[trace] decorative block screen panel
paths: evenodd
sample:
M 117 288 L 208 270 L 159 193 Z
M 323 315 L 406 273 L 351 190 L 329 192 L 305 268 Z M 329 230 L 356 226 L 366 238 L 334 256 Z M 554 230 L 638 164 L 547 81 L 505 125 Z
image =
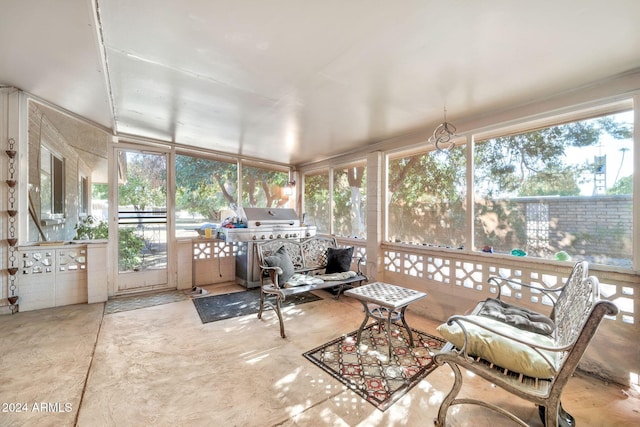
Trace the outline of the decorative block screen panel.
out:
M 413 251 L 409 248 L 383 244 L 384 271 L 391 273 L 407 276 L 407 280 L 414 278 L 426 278 L 424 290 L 428 290 L 430 286 L 456 286 L 476 295 L 477 300 L 497 293 L 497 289 L 488 285 L 487 281 L 491 275 L 535 285 L 548 289 L 560 287 L 567 279 L 572 266 L 561 267 L 539 263 L 523 263 L 520 258 L 498 257 L 493 258 L 474 254 L 453 252 L 449 253 L 433 253 L 423 248 Z M 617 321 L 634 325 L 638 322 L 635 317 L 639 306 L 638 289 L 632 285 L 621 283 L 614 279 L 620 274 L 596 271 L 592 268 L 590 273 L 599 279 L 602 298 L 613 301 L 620 309 Z M 501 290 L 503 297 L 525 301 L 534 306 L 538 304 L 545 306 L 541 311 L 546 312 L 551 304 L 550 299 L 538 291 L 523 287 L 505 287 Z M 628 280 L 633 281 L 632 274 Z
M 238 245 L 234 243 L 230 243 L 220 240 L 208 240 L 206 241 L 193 241 L 192 245 L 193 260 L 207 260 L 213 258 L 222 258 L 236 255 L 238 250 Z
M 32 274 L 45 274 L 54 273 L 55 252 L 52 250 L 36 250 L 32 251 L 25 251 L 21 253 L 21 273 L 25 275 Z
M 58 250 L 56 251 L 57 255 L 58 263 L 57 265 L 58 271 L 67 271 L 86 270 L 86 252 L 87 252 L 86 248 L 79 248 L 77 249 L 70 249 Z

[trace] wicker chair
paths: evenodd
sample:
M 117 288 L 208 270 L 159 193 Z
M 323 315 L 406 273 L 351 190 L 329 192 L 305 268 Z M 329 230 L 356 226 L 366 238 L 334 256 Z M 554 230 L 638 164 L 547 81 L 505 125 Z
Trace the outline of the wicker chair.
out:
M 492 284 L 499 287 L 513 285 L 535 288 L 552 299 L 553 308 L 551 318 L 555 324 L 555 329 L 551 337 L 553 345 L 544 347 L 494 330 L 486 326 L 486 322 L 477 322 L 466 316 L 451 316 L 446 325 L 458 325 L 464 333 L 464 343 L 459 349 L 449 342 L 434 358 L 437 365 L 448 364 L 454 372 L 455 380 L 452 388 L 441 404 L 435 424 L 442 427 L 446 426 L 447 411 L 451 405 L 462 404 L 475 404 L 494 410 L 523 426 L 528 425 L 515 415 L 487 401 L 468 398 L 456 398 L 463 384 L 460 366 L 507 391 L 539 406 L 540 416 L 545 426 L 550 427 L 561 425 L 572 426 L 574 422 L 573 418 L 562 409 L 560 398 L 563 389 L 574 372 L 578 363 L 604 317 L 617 315 L 618 308 L 609 301 L 599 300 L 599 283 L 596 277 L 588 277 L 588 266 L 586 262 L 576 264 L 566 283 L 560 288 L 543 290 L 536 286 L 501 278 L 490 278 Z M 539 354 L 552 355 L 550 364 L 553 373 L 550 378 L 538 378 L 507 370 L 476 355 L 469 355 L 467 349 L 473 337 L 466 331 L 473 328 L 481 328 L 488 332 L 524 345 L 525 350 Z M 484 302 L 480 302 L 472 313 L 479 313 Z

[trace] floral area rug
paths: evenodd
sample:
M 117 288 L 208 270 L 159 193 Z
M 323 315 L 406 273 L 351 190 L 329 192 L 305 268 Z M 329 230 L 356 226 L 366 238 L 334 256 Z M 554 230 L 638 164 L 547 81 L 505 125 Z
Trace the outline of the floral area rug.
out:
M 374 322 L 363 330 L 359 348 L 356 347 L 357 330 L 335 339 L 302 355 L 324 370 L 380 410 L 384 411 L 436 368 L 432 356 L 446 344 L 444 340 L 412 328 L 415 347 L 410 347 L 408 333 L 404 328 L 395 325 L 391 327 L 392 352 L 390 361 L 388 355 L 388 341 L 384 326 Z

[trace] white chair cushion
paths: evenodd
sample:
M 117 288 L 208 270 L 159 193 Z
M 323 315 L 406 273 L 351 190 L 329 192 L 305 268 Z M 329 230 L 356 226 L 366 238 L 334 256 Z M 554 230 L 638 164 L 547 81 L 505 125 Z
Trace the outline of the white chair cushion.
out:
M 557 353 L 540 350 L 551 362 L 552 366 L 537 351 L 526 345 L 493 333 L 479 326 L 468 322 L 464 322 L 468 337 L 467 353 L 472 356 L 478 356 L 503 368 L 535 378 L 551 378 L 556 374 Z M 507 336 L 519 339 L 538 345 L 548 347 L 554 347 L 554 342 L 551 337 L 519 329 L 491 318 L 470 315 L 464 317 L 475 321 Z M 444 338 L 460 349 L 464 344 L 464 333 L 461 327 L 454 322 L 450 325 L 444 323 L 436 329 Z

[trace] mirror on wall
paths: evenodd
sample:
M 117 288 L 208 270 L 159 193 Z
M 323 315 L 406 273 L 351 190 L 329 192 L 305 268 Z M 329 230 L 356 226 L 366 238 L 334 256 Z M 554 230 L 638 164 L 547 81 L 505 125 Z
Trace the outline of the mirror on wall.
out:
M 108 180 L 107 153 L 110 136 L 108 132 L 34 100 L 29 100 L 28 141 L 28 205 L 29 209 L 28 222 L 28 242 L 84 240 L 107 238 L 107 214 Z

